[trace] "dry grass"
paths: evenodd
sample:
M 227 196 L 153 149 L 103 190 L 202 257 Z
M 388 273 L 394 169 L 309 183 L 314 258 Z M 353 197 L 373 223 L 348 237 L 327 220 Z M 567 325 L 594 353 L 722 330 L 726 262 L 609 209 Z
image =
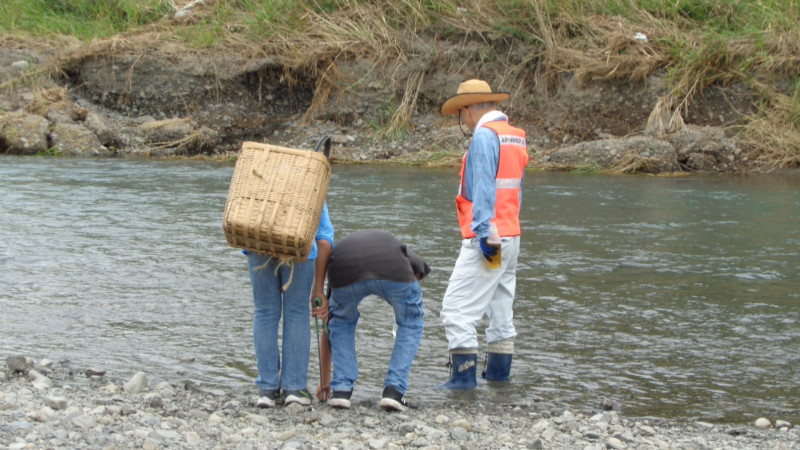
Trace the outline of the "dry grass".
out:
M 589 16 L 575 23 L 565 16 L 557 25 L 543 27 L 542 34 L 549 37 L 545 40 L 547 50 L 545 63 L 552 73 L 573 73 L 580 82 L 593 80 L 628 79 L 632 81 L 641 81 L 654 71 L 667 65 L 669 61 L 667 50 L 663 45 L 654 44 L 653 39 L 663 34 L 665 30 L 658 28 L 646 29 L 625 19 L 602 16 Z M 582 42 L 576 42 L 566 31 L 580 29 L 584 36 L 590 38 Z M 633 38 L 638 31 L 649 37 L 647 43 Z M 547 20 L 542 12 L 539 16 L 541 20 Z
M 154 150 L 159 150 L 173 148 L 184 148 L 188 147 L 193 148 L 202 145 L 204 141 L 204 136 L 199 130 L 195 130 L 182 138 L 161 142 L 151 142 L 147 143 L 147 148 Z
M 800 167 L 800 103 L 797 90 L 792 96 L 780 93 L 771 93 L 768 102 L 761 106 L 760 114 L 753 118 L 746 126 L 741 140 L 754 150 L 749 154 L 749 158 L 763 163 L 770 168 Z
M 34 95 L 32 101 L 26 105 L 25 110 L 30 113 L 44 116 L 51 107 L 58 105 L 66 104 L 68 97 L 68 93 L 66 89 L 61 87 L 54 87 L 46 89 L 38 89 L 33 91 Z
M 640 157 L 637 152 L 632 151 L 625 155 L 616 162 L 613 167 L 609 168 L 609 173 L 623 173 L 628 174 L 645 173 L 650 171 L 648 162 L 643 158 Z
M 398 137 L 402 136 L 409 126 L 424 78 L 424 72 L 415 72 L 408 80 L 401 100 L 397 108 L 385 128 L 379 131 L 376 135 L 376 139 L 386 138 L 393 140 Z
M 356 87 L 341 86 L 339 66 L 345 60 L 364 59 L 388 72 L 398 106 L 382 133 L 389 137 L 408 127 L 425 75 L 425 70 L 406 70 L 407 63 L 420 51 L 432 52 L 431 60 L 449 62 L 454 71 L 486 67 L 502 88 L 515 92 L 535 81 L 553 82 L 565 74 L 572 74 L 577 82 L 596 80 L 644 80 L 655 71 L 666 71 L 671 90 L 658 101 L 649 119 L 649 128 L 661 133 L 679 130 L 696 97 L 710 86 L 739 82 L 770 84 L 775 77 L 796 78 L 800 70 L 800 30 L 752 23 L 760 31 L 726 34 L 702 28 L 702 24 L 682 16 L 669 16 L 670 3 L 665 1 L 663 14 L 648 10 L 635 1 L 616 3 L 625 7 L 625 16 L 607 14 L 601 7 L 614 1 L 598 2 L 527 0 L 502 2 L 446 0 L 423 2 L 412 0 L 309 0 L 289 6 L 284 20 L 252 21 L 253 12 L 239 7 L 247 1 L 207 0 L 193 5 L 193 14 L 183 19 L 170 18 L 110 38 L 81 43 L 65 38 L 56 44 L 60 50 L 49 66 L 0 86 L 1 90 L 75 65 L 86 58 L 126 52 L 141 53 L 172 45 L 176 51 L 232 52 L 254 60 L 269 57 L 284 67 L 284 80 L 291 85 L 311 80 L 315 96 L 304 117 L 310 121 L 334 94 Z M 763 89 L 765 99 L 757 116 L 746 118 L 745 142 L 754 148 L 753 157 L 782 166 L 799 164 L 799 126 L 792 103 L 796 97 Z M 524 45 L 528 50 L 522 62 L 511 63 L 498 53 L 489 68 L 486 57 L 478 55 L 464 60 L 448 60 L 447 46 L 437 47 L 437 39 L 444 36 L 447 42 L 479 42 L 488 52 Z M 175 11 L 194 3 L 190 0 L 170 0 Z M 194 47 L 190 40 L 206 33 L 204 48 Z M 725 16 L 731 12 L 718 5 L 707 14 Z M 648 41 L 633 38 L 636 32 L 645 34 Z M 3 36 L 1 40 L 8 44 L 11 37 Z
M 640 10 L 639 21 L 634 22 L 617 17 L 593 16 L 582 18 L 567 16 L 540 30 L 546 49 L 544 62 L 549 78 L 561 73 L 572 73 L 579 82 L 614 79 L 642 80 L 655 70 L 667 70 L 672 89 L 658 101 L 648 120 L 648 128 L 659 133 L 677 132 L 685 127 L 684 118 L 692 107 L 694 99 L 710 86 L 744 82 L 760 88 L 764 100 L 756 116 L 744 117 L 745 133 L 737 138 L 754 150 L 751 156 L 768 166 L 787 167 L 800 165 L 800 115 L 797 92 L 793 95 L 775 93 L 771 82 L 783 79 L 795 79 L 800 71 L 800 36 L 797 30 L 766 29 L 758 33 L 741 36 L 710 36 L 681 23 L 659 20 Z M 636 161 L 614 168 L 618 171 L 628 172 L 638 170 Z M 554 18 L 537 10 L 538 22 L 546 24 Z M 580 30 L 578 41 L 565 35 L 562 30 Z M 647 43 L 632 39 L 634 32 L 643 32 L 648 38 Z

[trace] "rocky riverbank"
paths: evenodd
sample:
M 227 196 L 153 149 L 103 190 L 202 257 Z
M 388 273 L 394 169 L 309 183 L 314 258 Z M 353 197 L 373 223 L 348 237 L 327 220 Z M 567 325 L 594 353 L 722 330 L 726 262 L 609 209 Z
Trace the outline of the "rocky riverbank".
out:
M 342 61 L 338 67 L 338 78 L 327 102 L 315 105 L 315 80 L 297 72 L 294 85 L 287 82 L 284 68 L 271 57 L 254 58 L 235 51 L 198 53 L 167 44 L 142 43 L 141 48 L 72 42 L 58 44 L 7 39 L 0 42 L 0 154 L 41 154 L 62 156 L 173 157 L 200 156 L 226 159 L 232 157 L 246 140 L 310 149 L 323 134 L 333 137 L 332 160 L 344 163 L 384 162 L 418 165 L 457 165 L 465 147 L 465 137 L 455 120 L 442 118 L 437 108 L 469 74 L 452 73 L 423 55 L 407 62 L 407 68 L 398 73 L 363 60 Z M 764 163 L 752 159 L 749 148 L 733 137 L 740 111 L 751 111 L 753 94 L 742 85 L 713 88 L 696 103 L 693 112 L 677 127 L 668 114 L 656 115 L 658 99 L 668 90 L 664 73 L 654 72 L 644 82 L 596 81 L 581 83 L 567 75 L 546 89 L 535 82 L 518 88 L 503 107 L 514 123 L 527 131 L 531 168 L 632 173 L 720 172 L 727 173 L 769 169 Z M 398 87 L 415 80 L 419 86 L 415 104 L 404 128 L 391 132 L 391 112 L 400 106 Z M 447 58 L 458 60 L 473 50 L 470 45 L 454 45 L 447 48 Z
M 9 449 L 62 448 L 113 449 L 117 448 L 278 449 L 386 449 L 411 448 L 436 449 L 538 449 L 542 448 L 593 449 L 800 449 L 800 429 L 785 421 L 763 418 L 751 424 L 719 424 L 627 417 L 612 410 L 584 411 L 560 410 L 542 410 L 535 404 L 517 404 L 489 405 L 460 401 L 434 406 L 426 405 L 400 413 L 389 413 L 378 408 L 376 399 L 355 401 L 351 410 L 337 410 L 315 401 L 310 408 L 297 405 L 272 409 L 255 408 L 255 392 L 237 392 L 202 388 L 187 382 L 163 381 L 150 385 L 146 373 L 132 370 L 127 379 L 116 379 L 102 370 L 72 368 L 68 363 L 9 356 L 0 375 L 0 444 Z

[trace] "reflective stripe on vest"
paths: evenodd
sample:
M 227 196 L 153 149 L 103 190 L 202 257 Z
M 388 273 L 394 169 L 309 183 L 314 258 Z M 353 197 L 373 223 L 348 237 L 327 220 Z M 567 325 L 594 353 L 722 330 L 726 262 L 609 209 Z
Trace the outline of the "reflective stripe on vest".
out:
M 482 125 L 496 133 L 500 143 L 499 163 L 496 178 L 496 197 L 493 221 L 496 225 L 501 238 L 521 235 L 521 229 L 519 221 L 520 201 L 520 195 L 524 171 L 529 159 L 527 149 L 524 130 L 509 125 L 507 121 L 493 121 Z M 468 151 L 462 159 L 462 164 L 460 172 L 461 182 L 456 202 L 460 227 L 463 239 L 475 237 L 475 233 L 471 230 L 473 219 L 472 202 L 461 195 L 461 185 L 463 185 L 466 162 Z

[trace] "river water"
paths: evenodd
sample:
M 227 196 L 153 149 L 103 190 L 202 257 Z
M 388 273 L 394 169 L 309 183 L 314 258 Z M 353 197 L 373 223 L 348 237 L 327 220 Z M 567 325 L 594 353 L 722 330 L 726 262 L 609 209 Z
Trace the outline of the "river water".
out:
M 529 173 L 525 181 L 522 220 L 524 226 L 515 309 L 517 336 L 511 385 L 499 387 L 480 382 L 477 391 L 464 394 L 434 389 L 448 376 L 446 342 L 438 313 L 460 241 L 454 209 L 458 170 L 334 165 L 328 202 L 338 239 L 358 229 L 382 228 L 395 234 L 427 259 L 434 271 L 423 282 L 427 328 L 410 378 L 409 399 L 424 405 L 440 402 L 524 403 L 597 409 L 601 402 L 619 404 L 627 415 L 743 422 L 762 416 L 800 423 L 800 176 L 788 175 L 653 177 Z M 154 383 L 190 381 L 205 386 L 255 393 L 251 293 L 243 254 L 227 245 L 220 225 L 233 165 L 198 161 L 98 160 L 1 157 L 0 168 L 0 358 L 20 354 L 36 359 L 47 358 L 79 368 L 103 369 L 123 382 L 142 369 Z M 378 298 L 363 301 L 357 339 L 361 375 L 353 399 L 378 399 L 392 344 L 392 310 Z M 318 382 L 317 350 L 313 344 L 309 388 Z

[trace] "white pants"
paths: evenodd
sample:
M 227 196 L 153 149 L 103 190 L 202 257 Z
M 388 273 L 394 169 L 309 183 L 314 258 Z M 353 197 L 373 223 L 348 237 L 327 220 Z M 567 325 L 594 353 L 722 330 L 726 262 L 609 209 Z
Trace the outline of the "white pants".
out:
M 502 238 L 501 251 L 502 263 L 500 268 L 492 270 L 488 269 L 477 238 L 464 239 L 443 300 L 440 316 L 444 325 L 449 350 L 460 349 L 479 349 L 476 327 L 486 313 L 489 319 L 489 326 L 486 330 L 487 344 L 516 337 L 516 332 L 513 323 L 513 302 L 515 294 L 517 260 L 519 255 L 520 236 Z

